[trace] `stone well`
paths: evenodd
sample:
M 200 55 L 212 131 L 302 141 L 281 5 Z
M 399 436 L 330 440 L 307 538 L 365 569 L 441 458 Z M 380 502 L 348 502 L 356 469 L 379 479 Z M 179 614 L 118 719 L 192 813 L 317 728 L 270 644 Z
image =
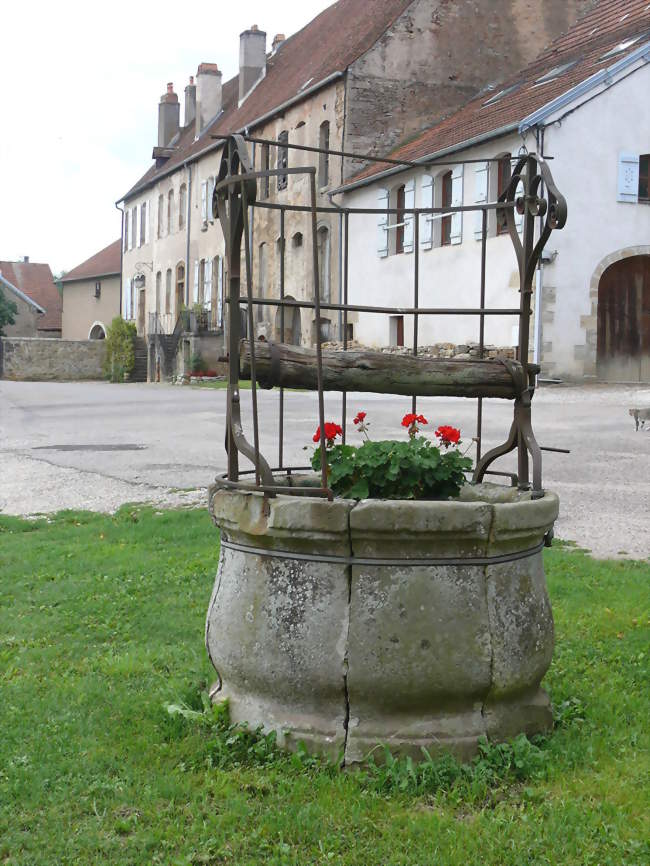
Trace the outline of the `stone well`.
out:
M 232 720 L 277 731 L 280 744 L 292 749 L 302 740 L 310 751 L 343 758 L 348 766 L 360 762 L 378 744 L 386 744 L 392 752 L 422 757 L 421 746 L 432 752 L 449 751 L 464 759 L 472 757 L 483 734 L 495 741 L 548 730 L 552 722 L 549 700 L 540 683 L 551 662 L 554 641 L 553 622 L 543 569 L 542 548 L 558 514 L 558 498 L 551 492 L 536 500 L 514 489 L 485 484 L 464 488 L 459 501 L 354 501 L 282 496 L 265 501 L 262 494 L 212 488 L 210 510 L 222 536 L 219 566 L 206 622 L 206 645 L 222 686 L 217 698 L 229 698 Z

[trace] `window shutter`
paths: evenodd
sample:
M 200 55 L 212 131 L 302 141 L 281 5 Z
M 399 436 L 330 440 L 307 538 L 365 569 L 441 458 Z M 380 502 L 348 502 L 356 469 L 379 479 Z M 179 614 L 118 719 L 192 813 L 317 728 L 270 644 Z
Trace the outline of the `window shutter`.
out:
M 414 215 L 405 213 L 404 218 L 404 240 L 403 245 L 404 253 L 412 253 L 414 248 Z M 411 179 L 405 186 L 404 202 L 405 212 L 415 207 L 415 179 Z
M 476 165 L 475 174 L 475 203 L 480 204 L 485 204 L 488 200 L 488 180 L 489 176 L 488 172 L 489 164 L 487 162 Z M 482 240 L 483 230 L 483 211 L 480 210 L 475 212 L 475 240 Z
M 199 296 L 199 261 L 195 259 L 194 268 L 194 275 L 193 298 L 193 302 L 198 304 Z
M 127 210 L 125 210 L 124 219 L 124 243 L 123 247 L 125 253 L 129 248 L 129 232 L 130 212 Z
M 378 214 L 378 255 L 383 258 L 388 256 L 389 249 L 388 236 L 388 213 L 386 212 L 389 206 L 389 192 L 386 188 L 378 191 L 378 209 L 385 212 Z
M 139 204 L 135 209 L 136 218 L 135 235 L 135 246 L 139 248 L 141 245 L 141 207 Z
M 523 231 L 524 225 L 524 214 L 519 213 L 515 204 L 514 211 L 514 215 L 515 225 L 517 230 L 520 235 Z M 517 187 L 514 194 L 514 199 L 516 203 L 518 197 L 524 195 L 524 190 L 523 183 L 520 182 Z
M 202 215 L 202 219 L 204 222 L 208 220 L 207 205 L 207 190 L 208 186 L 207 181 L 203 181 L 201 185 L 201 199 Z
M 125 320 L 130 321 L 132 317 L 132 281 L 130 278 L 127 282 L 125 292 Z
M 223 325 L 223 261 L 220 256 L 217 260 L 217 320 L 219 325 Z
M 455 167 L 452 173 L 452 198 L 451 207 L 461 207 L 463 204 L 463 164 Z M 463 213 L 453 213 L 451 221 L 451 245 L 457 245 L 462 243 L 462 235 Z
M 618 190 L 617 201 L 627 203 L 638 203 L 639 181 L 639 167 L 640 159 L 638 154 L 626 153 L 619 154 L 618 175 Z
M 212 290 L 212 263 L 210 259 L 206 259 L 204 262 L 204 292 L 203 296 L 204 302 L 204 307 L 207 309 L 211 309 Z
M 215 176 L 210 176 L 208 184 L 208 192 L 206 206 L 206 218 L 211 221 L 214 219 L 212 209 L 212 203 L 214 191 L 216 183 Z
M 122 290 L 122 304 L 121 315 L 124 320 L 128 319 L 127 312 L 127 308 L 128 286 L 128 282 L 124 282 Z
M 420 217 L 420 242 L 422 249 L 431 249 L 433 245 L 433 214 L 422 214 Z M 432 208 L 434 205 L 434 181 L 431 175 L 426 174 L 422 176 L 421 193 L 421 207 L 426 208 Z
M 150 213 L 149 202 L 147 202 L 142 206 L 146 208 L 145 215 L 145 236 L 144 243 L 147 244 L 150 242 Z

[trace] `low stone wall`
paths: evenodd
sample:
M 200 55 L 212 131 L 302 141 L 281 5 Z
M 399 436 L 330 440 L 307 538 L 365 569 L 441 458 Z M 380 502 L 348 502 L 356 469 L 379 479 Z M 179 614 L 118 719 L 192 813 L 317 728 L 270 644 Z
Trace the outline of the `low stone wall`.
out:
M 0 338 L 0 378 L 18 381 L 57 381 L 98 380 L 104 378 L 103 371 L 106 349 L 105 341 L 77 341 L 42 338 L 4 338 Z

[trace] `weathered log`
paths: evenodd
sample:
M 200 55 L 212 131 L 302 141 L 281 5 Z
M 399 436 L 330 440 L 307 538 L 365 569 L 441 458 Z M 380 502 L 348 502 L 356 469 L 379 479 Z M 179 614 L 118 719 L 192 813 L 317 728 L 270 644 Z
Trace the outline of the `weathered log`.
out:
M 506 364 L 498 360 L 469 360 L 433 359 L 363 350 L 337 351 L 323 350 L 323 386 L 326 391 L 351 391 L 420 396 L 486 397 L 512 399 L 517 396 L 517 385 L 512 372 L 521 374 L 521 366 L 511 361 Z M 317 390 L 317 362 L 315 350 L 291 345 L 255 342 L 256 380 L 262 388 L 280 387 Z M 250 347 L 248 341 L 243 340 L 240 349 L 241 379 L 251 380 Z

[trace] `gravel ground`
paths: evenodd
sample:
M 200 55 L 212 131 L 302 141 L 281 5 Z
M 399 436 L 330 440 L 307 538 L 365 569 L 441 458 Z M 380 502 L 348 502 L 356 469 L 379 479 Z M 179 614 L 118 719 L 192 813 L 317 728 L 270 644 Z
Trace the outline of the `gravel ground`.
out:
M 225 467 L 224 440 L 225 392 L 206 388 L 181 388 L 163 385 L 114 386 L 104 383 L 17 383 L 1 381 L 0 386 L 0 512 L 19 515 L 50 513 L 67 508 L 112 512 L 126 502 L 150 502 L 168 508 L 206 503 L 207 484 Z M 649 387 L 595 386 L 572 387 L 541 387 L 534 400 L 534 426 L 541 445 L 572 449 L 571 455 L 545 454 L 544 484 L 559 493 L 563 507 L 555 535 L 575 542 L 601 557 L 650 558 L 650 432 L 636 433 L 628 408 L 650 406 Z M 290 462 L 303 466 L 307 459 L 302 445 L 311 441 L 317 415 L 315 394 L 287 393 L 285 457 Z M 369 395 L 349 395 L 350 418 L 359 409 L 366 409 L 375 438 L 398 435 L 400 416 L 409 409 L 407 399 Z M 468 439 L 475 426 L 475 403 L 463 400 L 429 399 L 420 401 L 420 409 L 433 422 L 460 425 Z M 259 394 L 261 449 L 271 456 L 277 447 L 277 394 Z M 491 400 L 485 407 L 485 448 L 504 440 L 512 416 L 509 403 Z M 327 400 L 327 417 L 337 418 L 340 402 L 333 397 Z M 250 392 L 242 392 L 244 415 L 249 414 Z M 508 457 L 498 468 L 515 468 Z

